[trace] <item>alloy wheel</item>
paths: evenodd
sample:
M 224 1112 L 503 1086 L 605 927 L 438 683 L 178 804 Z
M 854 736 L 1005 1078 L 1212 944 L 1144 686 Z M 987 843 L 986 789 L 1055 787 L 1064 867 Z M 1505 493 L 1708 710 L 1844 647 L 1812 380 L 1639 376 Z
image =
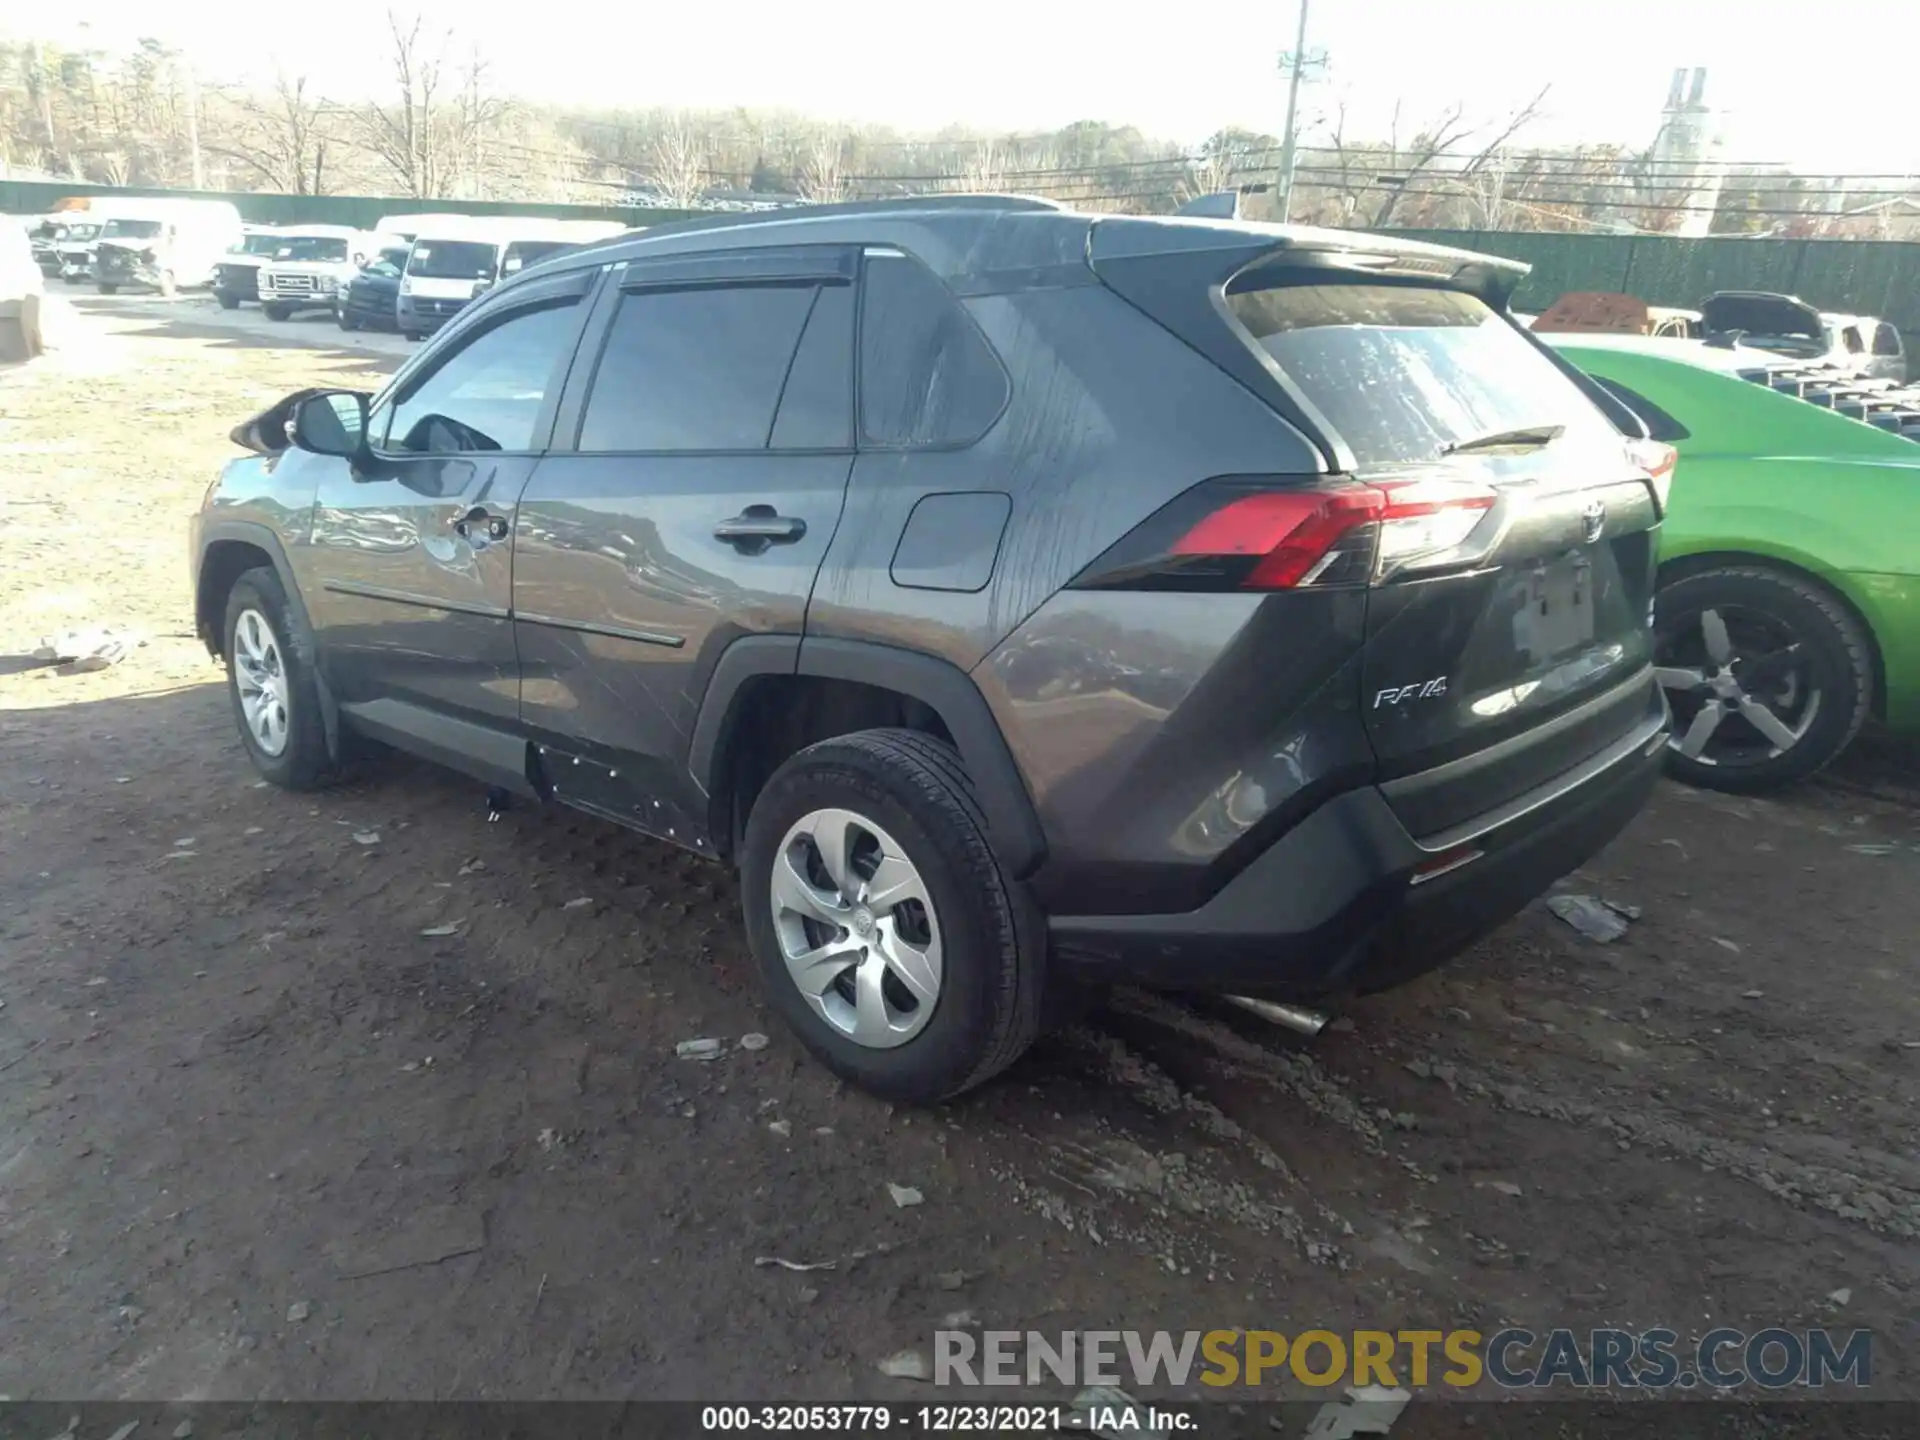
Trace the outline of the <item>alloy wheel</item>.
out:
M 288 686 L 281 645 L 268 619 L 258 610 L 250 608 L 241 611 L 235 624 L 234 674 L 245 722 L 256 746 L 268 757 L 279 757 L 288 743 Z
M 1811 649 L 1777 618 L 1742 606 L 1722 605 L 1685 616 L 1670 630 L 1662 627 L 1656 676 L 1666 692 L 1676 720 L 1669 748 L 1698 765 L 1731 768 L 1762 763 L 1787 753 L 1804 739 L 1820 712 L 1823 695 L 1813 675 Z
M 838 1034 L 867 1048 L 890 1049 L 915 1038 L 931 1019 L 939 998 L 943 969 L 942 937 L 927 883 L 897 841 L 876 823 L 850 810 L 831 808 L 812 811 L 790 827 L 775 856 L 770 888 L 775 930 L 789 975 L 809 1006 Z

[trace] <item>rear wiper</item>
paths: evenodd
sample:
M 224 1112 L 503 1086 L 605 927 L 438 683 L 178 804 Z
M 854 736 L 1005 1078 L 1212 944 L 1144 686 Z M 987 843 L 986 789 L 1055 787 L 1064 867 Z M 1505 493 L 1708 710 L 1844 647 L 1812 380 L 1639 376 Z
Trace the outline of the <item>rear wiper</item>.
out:
M 1564 424 L 1544 424 L 1497 430 L 1443 444 L 1438 452 L 1442 456 L 1477 450 L 1510 447 L 1535 447 L 1547 445 L 1565 432 Z

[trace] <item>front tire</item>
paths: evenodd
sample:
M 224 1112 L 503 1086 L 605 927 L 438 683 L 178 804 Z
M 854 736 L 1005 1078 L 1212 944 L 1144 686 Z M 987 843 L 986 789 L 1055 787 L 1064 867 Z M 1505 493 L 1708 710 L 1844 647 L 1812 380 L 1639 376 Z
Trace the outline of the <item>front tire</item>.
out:
M 329 753 L 314 668 L 311 638 L 290 605 L 275 569 L 263 566 L 241 574 L 228 596 L 224 627 L 230 701 L 240 737 L 254 768 L 269 782 L 294 791 L 321 788 L 335 778 L 337 772 Z
M 226 292 L 217 292 L 217 298 L 220 308 L 224 310 L 233 310 L 238 308 L 241 302 L 238 297 Z
M 339 329 L 346 332 L 358 331 L 361 327 L 361 321 L 343 309 L 336 312 L 336 320 Z
M 116 294 L 119 288 L 118 283 L 96 282 L 97 294 L 110 296 Z
M 1044 988 L 1044 929 L 1034 901 L 1003 871 L 987 839 L 987 826 L 960 758 L 951 747 L 916 731 L 870 730 L 821 742 L 792 756 L 771 778 L 753 805 L 743 844 L 741 886 L 749 943 L 770 1001 L 804 1045 L 834 1073 L 885 1099 L 930 1105 L 981 1083 L 1017 1060 L 1038 1034 Z
M 292 312 L 289 307 L 278 304 L 268 304 L 263 306 L 264 313 L 269 320 L 283 322 L 289 319 Z
M 1856 735 L 1871 708 L 1874 670 L 1870 641 L 1861 623 L 1836 595 L 1811 580 L 1771 567 L 1733 565 L 1693 571 L 1660 588 L 1656 605 L 1656 664 L 1675 719 L 1668 755 L 1669 773 L 1689 784 L 1735 793 L 1763 793 L 1784 787 L 1819 771 L 1839 755 Z

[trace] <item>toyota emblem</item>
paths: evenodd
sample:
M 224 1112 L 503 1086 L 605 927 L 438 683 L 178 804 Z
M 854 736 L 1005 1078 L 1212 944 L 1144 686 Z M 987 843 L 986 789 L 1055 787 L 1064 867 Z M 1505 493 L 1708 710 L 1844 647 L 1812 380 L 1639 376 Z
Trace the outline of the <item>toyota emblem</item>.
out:
M 1586 504 L 1581 513 L 1583 540 L 1589 544 L 1597 542 L 1604 532 L 1607 512 L 1605 503 L 1598 499 L 1593 499 Z

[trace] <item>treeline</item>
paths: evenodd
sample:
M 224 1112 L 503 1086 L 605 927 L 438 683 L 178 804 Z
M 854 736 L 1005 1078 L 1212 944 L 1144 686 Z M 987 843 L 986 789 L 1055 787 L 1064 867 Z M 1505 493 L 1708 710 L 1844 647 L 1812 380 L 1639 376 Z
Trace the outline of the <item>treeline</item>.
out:
M 1238 188 L 1252 217 L 1272 217 L 1284 159 L 1278 136 L 1230 128 L 1188 148 L 1128 126 L 1088 120 L 1042 134 L 996 135 L 957 126 L 928 137 L 877 126 L 844 127 L 801 115 L 747 111 L 591 110 L 536 104 L 499 92 L 479 49 L 394 12 L 372 97 L 345 101 L 320 94 L 303 74 L 279 72 L 250 87 L 210 86 L 197 79 L 188 57 L 152 38 L 120 56 L 25 41 L 0 44 L 0 175 L 229 190 L 697 207 L 864 198 L 948 190 L 1014 190 L 1105 210 L 1163 213 L 1200 194 Z M 1848 212 L 1905 187 L 1725 166 L 1708 178 L 1616 147 L 1530 148 L 1525 141 L 1547 98 L 1545 93 L 1507 116 L 1474 116 L 1464 104 L 1357 139 L 1338 105 L 1316 115 L 1296 156 L 1293 220 L 1339 226 L 1818 235 L 1866 233 Z

